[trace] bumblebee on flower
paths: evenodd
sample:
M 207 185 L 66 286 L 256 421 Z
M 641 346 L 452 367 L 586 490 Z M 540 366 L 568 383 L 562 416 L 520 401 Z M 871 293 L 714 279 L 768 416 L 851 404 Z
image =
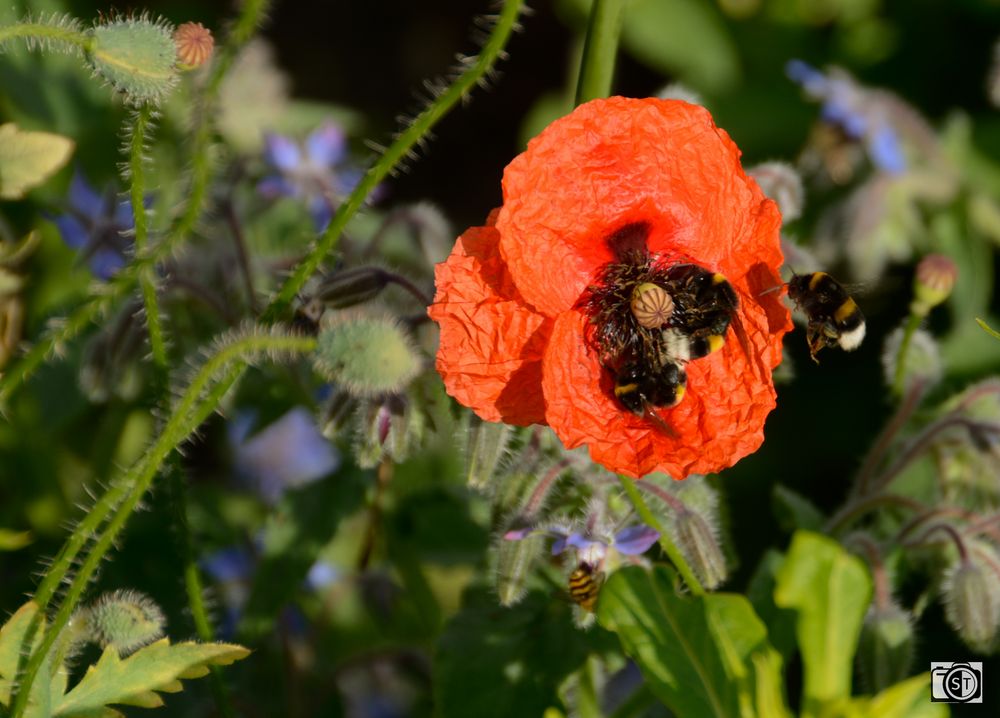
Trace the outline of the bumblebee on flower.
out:
M 680 100 L 613 98 L 589 102 L 547 128 L 504 172 L 504 204 L 490 223 L 464 232 L 448 260 L 436 268 L 437 294 L 429 314 L 442 328 L 437 364 L 449 393 L 484 419 L 522 425 L 548 423 L 568 448 L 587 444 L 593 459 L 611 470 L 637 477 L 659 469 L 677 478 L 724 469 L 761 445 L 764 419 L 776 402 L 770 373 L 781 359 L 781 337 L 792 325 L 778 293 L 763 291 L 780 283 L 779 211 L 740 167 L 738 149 L 704 109 Z M 661 396 L 648 387 L 648 374 L 669 375 L 673 393 Z M 711 311 L 694 301 L 695 296 L 714 298 Z M 603 296 L 621 296 L 618 303 L 594 300 Z

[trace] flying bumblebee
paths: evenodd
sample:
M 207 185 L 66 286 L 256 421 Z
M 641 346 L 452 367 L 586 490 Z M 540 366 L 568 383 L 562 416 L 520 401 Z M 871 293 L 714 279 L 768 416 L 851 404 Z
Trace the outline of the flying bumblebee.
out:
M 594 566 L 585 562 L 580 562 L 577 567 L 570 575 L 568 581 L 568 591 L 570 599 L 582 609 L 590 613 L 594 612 L 601 587 L 604 581 L 604 574 Z
M 580 305 L 590 318 L 586 340 L 611 378 L 613 396 L 624 409 L 651 420 L 668 433 L 672 433 L 654 410 L 677 405 L 685 396 L 687 379 L 685 367 L 689 362 L 709 355 L 722 347 L 729 327 L 733 326 L 742 344 L 747 345 L 736 316 L 739 302 L 735 289 L 723 275 L 692 263 L 672 263 L 649 252 L 646 246 L 649 228 L 645 223 L 626 226 L 608 238 L 608 245 L 616 259 L 601 270 L 594 285 L 585 293 Z
M 807 274 L 794 276 L 788 284 L 788 295 L 807 317 L 807 340 L 812 360 L 818 363 L 817 353 L 825 347 L 839 346 L 846 351 L 852 351 L 858 348 L 864 338 L 866 329 L 864 316 L 854 300 L 840 283 L 824 272 L 815 272 Z

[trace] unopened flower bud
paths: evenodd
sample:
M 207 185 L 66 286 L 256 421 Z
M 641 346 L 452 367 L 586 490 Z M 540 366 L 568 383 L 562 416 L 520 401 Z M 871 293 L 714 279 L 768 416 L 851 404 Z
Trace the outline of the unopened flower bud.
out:
M 144 329 L 137 315 L 139 308 L 135 303 L 129 303 L 110 324 L 89 339 L 84 351 L 79 374 L 80 387 L 92 402 L 106 402 L 112 395 L 127 400 L 134 398 L 142 388 L 142 355 L 144 351 Z
M 389 284 L 389 273 L 380 267 L 358 267 L 333 273 L 320 280 L 314 296 L 328 308 L 335 309 L 343 309 L 363 303 L 375 298 Z
M 942 254 L 930 254 L 923 258 L 917 265 L 914 283 L 914 298 L 911 304 L 911 311 L 918 316 L 926 316 L 932 308 L 944 302 L 952 292 L 957 278 L 958 270 L 953 260 Z
M 355 454 L 358 465 L 363 468 L 375 467 L 383 458 L 389 458 L 396 462 L 405 460 L 413 448 L 420 445 L 426 428 L 426 417 L 422 411 L 412 405 L 402 396 L 392 395 L 381 401 L 367 402 L 361 409 L 358 439 L 355 448 Z
M 867 613 L 861 632 L 857 655 L 860 672 L 868 693 L 877 693 L 909 676 L 914 656 L 914 630 L 910 614 L 894 603 L 880 609 L 872 606 Z
M 80 628 L 90 640 L 103 648 L 113 646 L 120 655 L 125 655 L 160 638 L 163 634 L 166 621 L 161 609 L 151 598 L 139 592 L 128 590 L 119 590 L 102 595 L 94 604 L 78 613 L 74 620 L 80 620 Z
M 724 557 L 716 533 L 705 519 L 698 513 L 688 510 L 683 510 L 678 514 L 674 527 L 675 541 L 704 587 L 708 589 L 713 589 L 720 585 L 727 577 L 727 570 Z
M 1000 581 L 995 571 L 988 565 L 972 556 L 955 565 L 945 578 L 943 586 L 946 620 L 969 647 L 980 652 L 986 652 L 991 648 L 1000 625 Z
M 177 49 L 169 26 L 165 21 L 152 19 L 145 14 L 125 17 L 119 17 L 98 25 L 93 29 L 91 39 L 91 50 L 87 57 L 94 71 L 125 96 L 127 103 L 137 106 L 149 102 L 160 104 L 177 81 L 176 65 Z
M 518 604 L 526 593 L 529 574 L 532 564 L 543 555 L 545 542 L 544 535 L 532 534 L 520 540 L 502 540 L 497 543 L 496 590 L 500 604 L 508 607 Z
M 320 412 L 318 424 L 323 436 L 328 439 L 333 439 L 341 434 L 348 424 L 358 407 L 358 401 L 346 392 L 335 391 L 324 404 Z
M 942 377 L 944 368 L 938 344 L 932 335 L 923 329 L 916 329 L 911 336 L 906 351 L 906 356 L 902 357 L 900 353 L 905 330 L 903 327 L 899 327 L 888 336 L 885 342 L 882 355 L 884 376 L 886 382 L 889 387 L 894 385 L 898 362 L 903 361 L 903 392 L 907 391 L 918 382 L 928 387 L 935 385 Z
M 179 67 L 183 70 L 192 70 L 202 65 L 211 57 L 214 47 L 214 40 L 211 32 L 200 23 L 189 22 L 181 25 L 175 30 L 173 38 L 175 42 Z
M 791 165 L 780 162 L 767 162 L 755 166 L 747 172 L 758 184 L 766 196 L 776 202 L 782 215 L 783 222 L 787 223 L 800 217 L 804 204 L 804 191 L 801 176 Z M 795 271 L 803 271 L 799 268 Z
M 466 441 L 465 463 L 467 483 L 474 488 L 482 489 L 489 485 L 496 474 L 502 460 L 507 453 L 508 446 L 513 436 L 513 428 L 504 422 L 486 422 L 470 412 Z
M 358 397 L 369 397 L 402 392 L 422 368 L 422 362 L 410 338 L 393 318 L 356 315 L 335 320 L 321 330 L 313 364 L 319 373 Z

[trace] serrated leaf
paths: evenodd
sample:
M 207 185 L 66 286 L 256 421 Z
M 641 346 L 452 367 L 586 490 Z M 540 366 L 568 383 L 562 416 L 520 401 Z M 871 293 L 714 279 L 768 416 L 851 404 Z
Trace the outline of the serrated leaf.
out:
M 780 657 L 768 643 L 766 629 L 744 596 L 718 593 L 699 597 L 682 597 L 676 593 L 670 570 L 660 566 L 651 572 L 638 567 L 628 567 L 615 573 L 603 588 L 598 609 L 598 618 L 601 624 L 617 633 L 627 654 L 637 662 L 651 691 L 677 715 L 774 718 L 787 715 L 782 694 Z
M 821 535 L 800 531 L 795 534 L 788 554 L 778 573 L 774 599 L 777 606 L 797 611 L 796 632 L 805 671 L 802 716 L 819 715 L 822 707 L 850 697 L 853 660 L 864 615 L 869 605 L 872 589 L 870 577 L 862 561 L 846 552 L 836 541 Z
M 75 145 L 71 139 L 52 133 L 20 130 L 13 122 L 0 125 L 0 199 L 19 199 L 29 190 L 41 184 L 67 163 Z
M 227 665 L 248 655 L 251 651 L 239 645 L 216 643 L 203 644 L 188 642 L 171 645 L 168 639 L 163 639 L 133 653 L 123 661 L 112 647 L 107 648 L 96 664 L 92 665 L 77 685 L 59 700 L 53 715 L 77 718 L 90 718 L 96 715 L 114 715 L 107 706 L 113 704 L 153 707 L 162 705 L 162 699 L 156 691 L 176 692 L 178 678 L 207 673 L 209 665 Z

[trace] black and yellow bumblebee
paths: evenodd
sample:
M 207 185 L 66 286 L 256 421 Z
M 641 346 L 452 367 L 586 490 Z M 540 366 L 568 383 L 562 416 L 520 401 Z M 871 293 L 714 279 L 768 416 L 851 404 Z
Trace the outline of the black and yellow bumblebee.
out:
M 568 591 L 570 599 L 582 609 L 590 613 L 594 612 L 601 587 L 604 581 L 604 575 L 597 567 L 585 562 L 580 562 L 577 567 L 570 575 L 568 581 Z
M 609 376 L 610 392 L 624 409 L 652 420 L 662 427 L 663 423 L 654 410 L 676 406 L 685 396 L 687 381 L 685 367 L 689 362 L 709 355 L 723 346 L 728 329 L 732 326 L 738 330 L 737 313 L 739 301 L 733 286 L 722 274 L 689 262 L 673 262 L 650 253 L 646 244 L 650 226 L 642 222 L 628 225 L 609 236 L 607 242 L 615 259 L 603 267 L 579 304 L 589 318 L 587 341 Z
M 815 272 L 807 274 L 794 275 L 788 283 L 788 295 L 807 317 L 807 340 L 812 360 L 818 363 L 816 354 L 825 347 L 839 346 L 846 351 L 853 351 L 860 346 L 866 331 L 865 319 L 858 305 L 839 282 L 825 272 Z

